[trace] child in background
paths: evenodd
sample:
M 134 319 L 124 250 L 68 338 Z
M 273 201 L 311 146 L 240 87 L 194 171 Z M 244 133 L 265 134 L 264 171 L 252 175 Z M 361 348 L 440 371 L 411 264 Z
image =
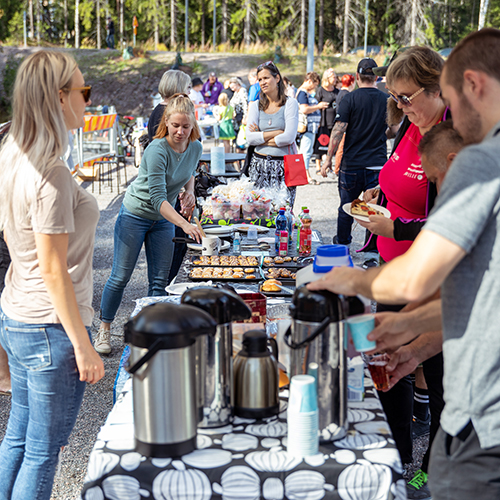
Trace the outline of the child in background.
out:
M 230 141 L 235 139 L 235 133 L 233 124 L 234 110 L 232 106 L 230 106 L 227 94 L 221 93 L 218 98 L 219 106 L 217 112 L 217 119 L 219 120 L 220 138 L 223 141 L 225 153 L 230 153 Z

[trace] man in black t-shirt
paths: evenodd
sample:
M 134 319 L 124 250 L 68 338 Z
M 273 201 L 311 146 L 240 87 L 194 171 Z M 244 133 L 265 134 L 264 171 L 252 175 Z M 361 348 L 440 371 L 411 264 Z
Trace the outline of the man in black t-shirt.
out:
M 364 58 L 359 62 L 356 75 L 358 89 L 346 95 L 342 100 L 337 110 L 336 122 L 331 134 L 329 146 L 325 161 L 322 167 L 322 176 L 326 176 L 332 165 L 332 159 L 345 132 L 345 141 L 343 155 L 339 173 L 339 187 L 340 201 L 337 236 L 333 238 L 335 243 L 347 245 L 351 243 L 351 234 L 352 218 L 343 211 L 342 207 L 357 198 L 365 190 L 377 186 L 379 169 L 385 164 L 387 159 L 386 136 L 386 115 L 387 95 L 377 89 L 376 84 L 377 77 L 373 74 L 373 68 L 378 66 L 372 58 Z

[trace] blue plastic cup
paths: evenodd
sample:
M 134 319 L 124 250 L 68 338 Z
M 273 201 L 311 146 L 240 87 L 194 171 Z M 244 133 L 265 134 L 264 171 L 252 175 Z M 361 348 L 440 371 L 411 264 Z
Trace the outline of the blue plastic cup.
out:
M 376 347 L 376 342 L 367 339 L 368 334 L 375 328 L 375 319 L 373 314 L 362 314 L 364 315 L 354 316 L 345 320 L 348 325 L 355 348 L 358 352 L 363 352 L 375 349 Z
M 298 412 L 299 413 L 306 413 L 318 410 L 317 399 L 316 379 L 310 375 L 297 375 L 291 378 L 289 408 Z

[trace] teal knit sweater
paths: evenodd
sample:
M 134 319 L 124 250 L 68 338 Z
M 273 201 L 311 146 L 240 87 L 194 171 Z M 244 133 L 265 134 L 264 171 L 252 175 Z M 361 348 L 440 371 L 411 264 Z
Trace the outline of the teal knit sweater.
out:
M 202 144 L 198 141 L 194 141 L 189 144 L 185 152 L 179 155 L 170 146 L 165 138 L 153 140 L 146 149 L 136 178 L 127 189 L 123 203 L 128 210 L 138 216 L 152 220 L 161 220 L 160 207 L 165 200 L 175 207 L 176 200 L 181 189 L 189 180 L 195 171 L 202 153 Z

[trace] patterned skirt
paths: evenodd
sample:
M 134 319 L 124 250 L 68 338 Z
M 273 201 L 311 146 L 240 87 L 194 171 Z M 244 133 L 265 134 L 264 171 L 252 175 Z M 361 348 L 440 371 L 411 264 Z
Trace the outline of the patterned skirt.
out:
M 296 187 L 287 187 L 285 183 L 284 174 L 284 162 L 283 157 L 269 156 L 265 156 L 255 153 L 251 157 L 248 174 L 257 189 L 268 188 L 279 190 L 286 186 L 288 191 L 288 195 L 292 209 L 294 204 L 296 193 Z

